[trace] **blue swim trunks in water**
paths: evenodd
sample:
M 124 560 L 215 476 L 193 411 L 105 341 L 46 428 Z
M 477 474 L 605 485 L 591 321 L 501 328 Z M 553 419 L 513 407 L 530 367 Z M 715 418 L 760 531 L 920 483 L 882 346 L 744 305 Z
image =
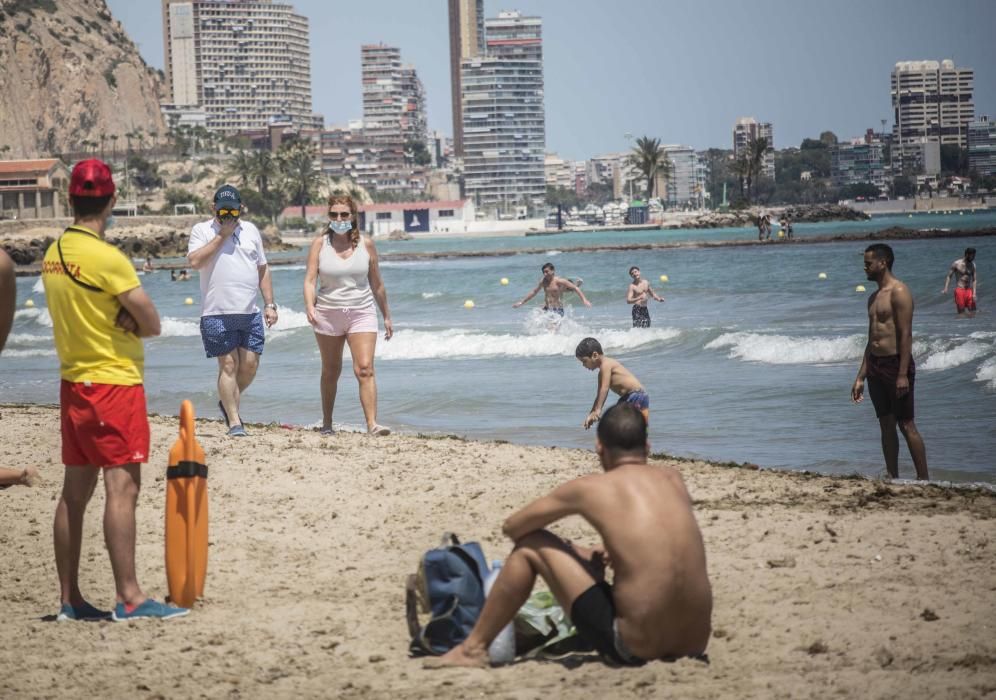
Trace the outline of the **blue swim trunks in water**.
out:
M 565 313 L 563 307 L 550 307 L 544 306 L 542 309 L 544 312 L 556 314 L 563 317 Z
M 262 354 L 265 338 L 264 322 L 260 311 L 253 314 L 229 314 L 205 316 L 201 317 L 200 328 L 203 344 L 208 358 L 215 357 L 227 354 L 240 347 L 258 354 Z

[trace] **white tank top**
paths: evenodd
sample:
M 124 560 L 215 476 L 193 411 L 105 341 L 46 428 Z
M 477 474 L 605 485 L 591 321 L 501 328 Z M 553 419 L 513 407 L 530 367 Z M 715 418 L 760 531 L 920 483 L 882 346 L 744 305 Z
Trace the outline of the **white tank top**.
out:
M 361 239 L 350 258 L 343 259 L 337 255 L 329 240 L 329 235 L 324 235 L 318 263 L 319 281 L 320 285 L 315 308 L 324 309 L 342 308 L 349 309 L 365 308 L 372 305 L 374 300 L 368 277 L 370 257 L 365 242 Z

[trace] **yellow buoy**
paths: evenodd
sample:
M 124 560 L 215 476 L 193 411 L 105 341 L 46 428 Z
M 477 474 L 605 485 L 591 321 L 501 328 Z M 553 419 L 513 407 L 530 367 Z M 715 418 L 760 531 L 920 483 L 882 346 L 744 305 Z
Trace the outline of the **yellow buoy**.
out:
M 818 278 L 821 280 L 826 280 L 828 277 L 827 273 L 823 272 L 818 273 Z
M 34 301 L 30 298 L 25 301 L 25 307 L 31 308 L 35 306 Z
M 669 280 L 668 275 L 664 274 L 662 274 L 659 279 L 660 279 L 661 282 L 668 282 Z
M 501 277 L 500 284 L 504 286 L 509 284 L 509 282 L 508 278 L 504 277 L 502 279 Z
M 865 292 L 866 290 L 865 286 L 860 284 L 855 287 L 855 292 Z
M 185 305 L 191 305 L 194 303 L 192 298 L 191 297 L 187 297 L 184 302 Z
M 908 214 L 908 218 L 912 218 L 912 214 Z
M 777 233 L 778 238 L 783 238 L 785 234 L 784 231 L 785 230 L 779 229 Z
M 473 300 L 467 299 L 464 303 L 464 308 L 469 309 L 475 308 L 475 304 Z

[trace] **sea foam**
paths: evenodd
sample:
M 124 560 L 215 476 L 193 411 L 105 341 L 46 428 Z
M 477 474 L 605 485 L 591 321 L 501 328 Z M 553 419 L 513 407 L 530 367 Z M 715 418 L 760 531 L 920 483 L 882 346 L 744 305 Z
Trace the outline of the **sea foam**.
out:
M 917 364 L 917 369 L 930 370 L 947 370 L 973 361 L 991 353 L 994 348 L 990 345 L 974 341 L 969 341 L 944 349 L 939 349 L 935 351 L 928 351 L 926 357 Z
M 821 364 L 860 360 L 866 344 L 866 338 L 862 335 L 854 335 L 842 337 L 796 337 L 746 332 L 723 333 L 705 345 L 705 349 L 730 349 L 728 358 L 767 364 Z

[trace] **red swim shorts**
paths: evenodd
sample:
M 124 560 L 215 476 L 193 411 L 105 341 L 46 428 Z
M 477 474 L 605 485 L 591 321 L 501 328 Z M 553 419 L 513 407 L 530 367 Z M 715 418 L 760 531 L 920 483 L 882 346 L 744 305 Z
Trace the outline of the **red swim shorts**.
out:
M 966 311 L 976 311 L 976 305 L 972 288 L 961 288 L 959 287 L 954 289 L 954 295 L 957 311 L 960 313 Z
M 145 396 L 143 385 L 124 386 L 92 383 L 76 383 L 62 380 L 60 393 L 62 446 L 62 462 L 68 466 L 82 466 L 111 467 L 148 462 L 150 438 Z

